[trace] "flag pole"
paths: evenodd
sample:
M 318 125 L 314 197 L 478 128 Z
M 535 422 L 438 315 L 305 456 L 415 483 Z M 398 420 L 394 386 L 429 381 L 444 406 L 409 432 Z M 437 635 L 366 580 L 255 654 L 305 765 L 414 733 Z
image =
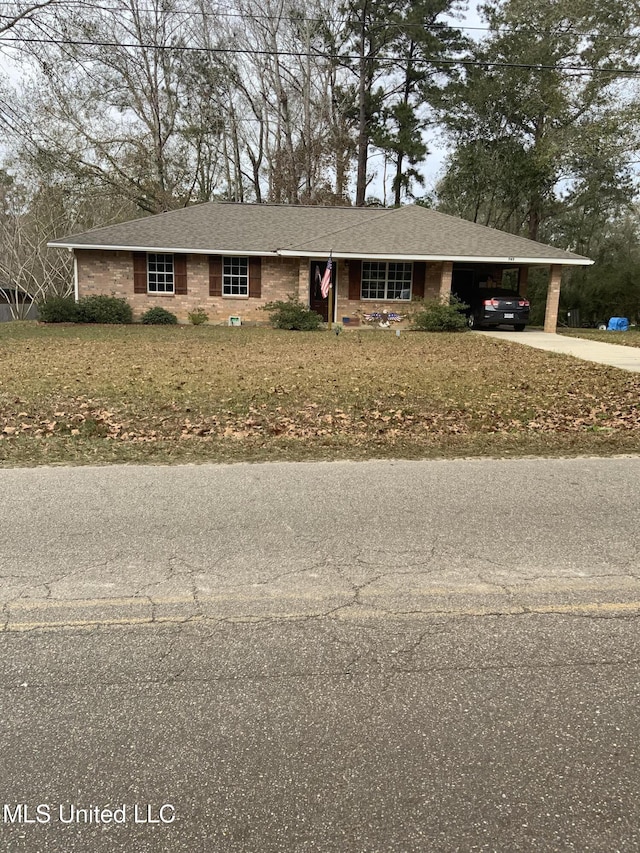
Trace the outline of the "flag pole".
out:
M 332 272 L 330 272 L 329 282 L 328 305 L 328 328 L 329 332 L 332 328 L 333 308 L 333 285 L 332 281 L 333 277 Z M 330 269 L 332 266 L 332 248 L 329 255 L 329 259 Z
M 329 256 L 321 282 L 321 295 L 323 299 L 328 297 L 328 329 L 331 330 L 332 326 L 333 304 L 332 270 L 332 251 L 331 249 Z

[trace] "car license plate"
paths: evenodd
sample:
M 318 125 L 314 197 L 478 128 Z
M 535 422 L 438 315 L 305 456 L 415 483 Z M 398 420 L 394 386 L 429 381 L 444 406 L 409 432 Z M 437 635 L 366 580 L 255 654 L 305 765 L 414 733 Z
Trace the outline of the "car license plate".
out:
M 514 314 L 512 313 L 504 313 L 504 318 L 507 319 L 512 319 L 514 318 Z

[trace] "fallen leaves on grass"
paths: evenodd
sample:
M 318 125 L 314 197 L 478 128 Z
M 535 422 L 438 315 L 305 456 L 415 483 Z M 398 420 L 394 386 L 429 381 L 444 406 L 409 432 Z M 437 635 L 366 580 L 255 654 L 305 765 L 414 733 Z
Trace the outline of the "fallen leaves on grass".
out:
M 63 435 L 85 438 L 92 437 L 121 442 L 151 442 L 168 439 L 226 439 L 239 440 L 261 436 L 306 440 L 318 437 L 335 436 L 364 440 L 371 436 L 406 439 L 427 434 L 432 437 L 479 433 L 493 434 L 533 431 L 548 433 L 571 432 L 599 429 L 640 431 L 640 409 L 634 404 L 613 406 L 603 403 L 579 414 L 559 407 L 539 408 L 531 416 L 507 414 L 494 405 L 458 406 L 427 410 L 417 408 L 408 410 L 381 407 L 370 410 L 355 408 L 326 410 L 314 402 L 307 402 L 294 412 L 265 404 L 238 412 L 224 410 L 217 414 L 185 416 L 184 409 L 173 403 L 171 416 L 158 417 L 156 413 L 145 413 L 132 408 L 107 408 L 104 401 L 74 396 L 66 400 L 66 411 L 56 411 L 53 417 L 42 418 L 41 414 L 21 412 L 15 415 L 5 409 L 0 417 L 0 440 L 8 440 L 27 434 L 44 438 Z
M 569 337 L 574 337 L 587 339 L 612 344 L 635 347 L 640 347 L 640 329 L 634 327 L 625 332 L 617 331 L 604 331 L 593 329 L 561 329 L 559 333 Z
M 290 334 L 260 329 L 152 329 L 142 328 L 63 331 L 37 328 L 5 349 L 0 376 L 0 457 L 10 461 L 13 448 L 37 448 L 59 446 L 61 458 L 75 447 L 90 447 L 109 458 L 132 458 L 132 453 L 116 448 L 181 446 L 196 459 L 199 446 L 223 458 L 240 456 L 244 447 L 260 447 L 266 456 L 270 448 L 299 447 L 299 456 L 314 457 L 319 448 L 338 447 L 343 455 L 393 454 L 398 447 L 451 447 L 453 442 L 491 441 L 492 448 L 522 446 L 539 435 L 548 447 L 569 442 L 576 453 L 593 447 L 594 433 L 612 452 L 618 445 L 626 450 L 640 434 L 639 376 L 478 336 L 357 334 L 330 337 Z

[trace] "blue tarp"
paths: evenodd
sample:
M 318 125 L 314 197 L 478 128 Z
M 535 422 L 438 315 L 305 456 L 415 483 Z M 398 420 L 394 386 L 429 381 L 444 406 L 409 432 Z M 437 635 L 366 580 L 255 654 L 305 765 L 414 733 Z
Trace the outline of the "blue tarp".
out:
M 607 328 L 607 330 L 623 331 L 627 331 L 629 328 L 629 322 L 627 318 L 617 317 L 612 317 L 609 321 Z

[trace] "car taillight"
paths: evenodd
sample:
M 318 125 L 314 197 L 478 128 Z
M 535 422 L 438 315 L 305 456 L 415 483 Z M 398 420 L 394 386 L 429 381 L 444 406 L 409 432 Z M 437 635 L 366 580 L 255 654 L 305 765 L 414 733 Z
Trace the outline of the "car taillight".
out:
M 518 306 L 522 308 L 526 307 L 530 307 L 530 304 L 528 300 L 524 299 L 520 299 L 518 303 Z
M 496 307 L 497 305 L 497 300 L 493 299 L 483 300 L 483 306 L 488 307 Z

